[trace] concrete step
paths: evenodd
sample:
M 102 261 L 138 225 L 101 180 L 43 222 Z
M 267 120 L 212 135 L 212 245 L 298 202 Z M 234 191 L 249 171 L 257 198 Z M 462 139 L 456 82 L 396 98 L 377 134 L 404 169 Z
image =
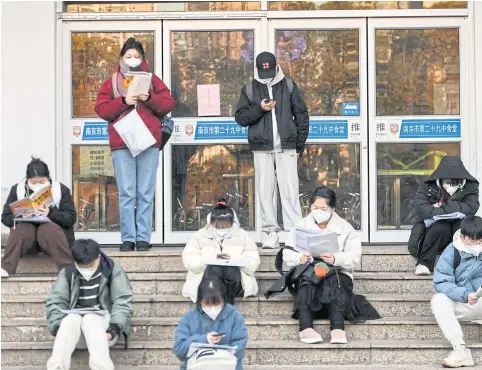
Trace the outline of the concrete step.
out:
M 244 370 L 347 370 L 347 365 L 279 365 L 275 366 L 267 365 L 248 365 L 243 367 Z M 441 366 L 413 365 L 350 365 L 349 370 L 440 370 Z M 116 370 L 160 370 L 158 366 L 116 366 Z M 2 370 L 47 370 L 46 366 L 23 367 L 25 366 L 2 366 Z M 76 366 L 71 368 L 71 370 L 90 370 L 90 367 L 86 366 Z M 163 366 L 161 370 L 179 370 L 179 366 Z M 473 369 L 482 369 L 482 365 L 477 367 L 477 366 L 470 368 Z
M 347 323 L 346 330 L 349 340 L 443 340 L 444 336 L 433 318 L 411 317 L 388 317 L 386 318 L 355 325 Z M 298 321 L 285 317 L 269 317 L 265 318 L 246 318 L 250 340 L 262 341 L 293 340 L 298 337 Z M 45 319 L 35 319 L 25 318 L 23 319 L 15 319 L 3 320 L 2 324 L 1 339 L 2 343 L 11 342 L 47 342 L 53 339 L 47 328 L 47 323 Z M 174 340 L 176 327 L 180 318 L 174 317 L 170 318 L 133 318 L 133 328 L 130 339 L 136 341 L 159 341 Z M 481 325 L 473 323 L 463 323 L 464 339 L 478 340 L 482 339 Z M 315 329 L 327 340 L 330 336 L 329 322 L 325 320 L 315 321 Z
M 369 300 L 378 311 L 382 317 L 431 317 L 432 315 L 429 302 L 431 298 L 431 294 L 421 295 L 366 295 Z M 152 295 L 148 296 L 134 296 L 134 317 L 154 318 L 159 317 L 179 317 L 192 308 L 193 304 L 189 299 L 175 295 Z M 245 317 L 290 317 L 292 309 L 292 296 L 280 295 L 267 300 L 263 297 L 255 297 L 237 300 L 236 306 Z M 2 308 L 1 312 L 2 318 L 42 318 L 45 314 L 45 296 L 14 296 L 10 297 L 2 297 Z
M 416 294 L 433 293 L 432 282 L 433 276 L 416 276 L 411 272 L 406 273 L 394 272 L 357 272 L 355 276 L 355 291 L 360 294 Z M 182 273 L 128 273 L 135 295 L 180 294 L 187 274 Z M 48 276 L 35 276 L 31 275 L 15 276 L 2 280 L 1 293 L 2 297 L 40 295 L 48 295 L 57 276 L 52 274 Z M 260 272 L 255 275 L 258 281 L 260 294 L 264 293 L 280 276 L 277 272 Z
M 379 341 L 352 341 L 344 345 L 332 345 L 328 343 L 308 345 L 295 341 L 252 341 L 248 342 L 246 355 L 244 363 L 248 365 L 349 365 L 351 370 L 352 364 L 365 365 L 435 365 L 450 352 L 451 346 L 445 341 L 415 341 L 411 340 Z M 157 366 L 160 370 L 167 366 L 174 366 L 180 364 L 172 352 L 172 341 L 148 341 L 144 342 L 132 341 L 129 345 L 129 351 L 122 348 L 114 348 L 111 352 L 115 363 L 119 365 L 136 366 Z M 44 366 L 51 355 L 52 342 L 34 343 L 2 343 L 2 351 L 1 366 Z M 478 341 L 467 341 L 468 347 L 472 349 L 474 360 L 480 364 L 482 359 L 482 343 Z M 73 356 L 73 366 L 85 366 L 89 363 L 86 351 L 76 351 Z
M 127 272 L 142 272 L 146 273 L 171 272 L 185 272 L 180 256 L 183 248 L 165 248 L 159 247 L 147 252 L 120 252 L 115 249 L 105 249 L 104 251 L 116 261 L 121 263 L 124 268 Z M 410 272 L 414 270 L 415 266 L 415 260 L 409 255 L 406 246 L 364 246 L 360 270 L 367 272 Z M 55 273 L 56 269 L 50 258 L 44 255 L 26 257 L 21 259 L 17 272 L 20 273 Z M 261 260 L 259 272 L 275 272 L 274 261 L 274 257 L 277 253 L 277 250 L 260 250 Z

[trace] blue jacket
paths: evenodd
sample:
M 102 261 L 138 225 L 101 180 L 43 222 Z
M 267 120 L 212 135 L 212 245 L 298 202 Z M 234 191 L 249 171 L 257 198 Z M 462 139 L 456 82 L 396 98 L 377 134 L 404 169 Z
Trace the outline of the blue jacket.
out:
M 444 294 L 454 301 L 467 303 L 469 293 L 476 292 L 482 285 L 482 254 L 477 256 L 471 253 L 459 238 L 460 230 L 454 236 L 454 242 L 447 247 L 442 254 L 438 262 L 434 272 L 434 276 L 433 285 L 436 291 Z M 454 270 L 454 248 L 458 248 L 461 258 L 460 265 Z
M 237 346 L 236 356 L 238 360 L 236 370 L 243 370 L 243 359 L 248 338 L 248 333 L 243 316 L 238 312 L 234 306 L 227 303 L 215 321 L 214 321 L 200 310 L 196 307 L 183 316 L 180 321 L 176 330 L 173 352 L 181 361 L 180 369 L 185 370 L 187 365 L 187 353 L 192 342 L 208 343 L 207 338 L 207 334 L 211 332 L 224 333 L 225 335 L 219 342 L 220 345 Z

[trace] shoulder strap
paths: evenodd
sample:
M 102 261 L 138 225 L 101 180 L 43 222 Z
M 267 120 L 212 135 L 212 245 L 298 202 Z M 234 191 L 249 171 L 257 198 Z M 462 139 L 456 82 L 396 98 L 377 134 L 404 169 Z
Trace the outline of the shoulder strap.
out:
M 246 85 L 246 92 L 248 99 L 250 102 L 250 104 L 253 100 L 253 94 L 254 96 L 253 89 L 253 80 L 250 80 Z
M 285 77 L 290 95 L 292 94 L 294 88 L 293 84 L 293 80 L 289 77 Z
M 454 273 L 459 266 L 461 262 L 461 256 L 459 251 L 454 247 L 454 267 Z

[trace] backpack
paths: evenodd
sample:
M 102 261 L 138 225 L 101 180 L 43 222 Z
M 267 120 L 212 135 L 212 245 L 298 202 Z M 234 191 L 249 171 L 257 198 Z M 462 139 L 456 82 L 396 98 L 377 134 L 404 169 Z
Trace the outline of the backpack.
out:
M 214 369 L 219 370 L 235 370 L 237 365 L 237 359 L 234 354 L 227 350 L 222 349 L 210 348 L 201 348 L 194 352 L 187 362 L 187 370 L 210 370 Z
M 246 91 L 249 102 L 252 103 L 254 94 L 253 89 L 253 80 L 251 80 L 244 86 L 246 87 Z M 294 88 L 292 79 L 288 77 L 285 77 L 290 95 L 290 97 L 292 93 Z

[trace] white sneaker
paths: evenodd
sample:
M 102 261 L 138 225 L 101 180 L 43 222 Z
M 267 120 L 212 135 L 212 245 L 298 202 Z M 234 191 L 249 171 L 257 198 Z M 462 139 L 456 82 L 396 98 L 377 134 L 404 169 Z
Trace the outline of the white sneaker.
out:
M 7 278 L 9 277 L 9 273 L 3 269 L 0 269 L 1 270 L 0 274 L 1 278 Z
M 279 247 L 279 238 L 277 233 L 275 232 L 271 232 L 269 233 L 264 233 L 263 236 L 264 236 L 263 241 L 264 239 L 263 243 L 262 248 L 275 249 Z
M 417 265 L 415 272 L 415 275 L 420 276 L 427 276 L 431 274 L 429 269 L 426 266 L 422 265 Z
M 466 367 L 470 367 L 474 366 L 474 362 L 471 353 L 470 349 L 458 349 L 452 351 L 449 356 L 442 361 L 442 365 L 445 367 L 452 368 Z

